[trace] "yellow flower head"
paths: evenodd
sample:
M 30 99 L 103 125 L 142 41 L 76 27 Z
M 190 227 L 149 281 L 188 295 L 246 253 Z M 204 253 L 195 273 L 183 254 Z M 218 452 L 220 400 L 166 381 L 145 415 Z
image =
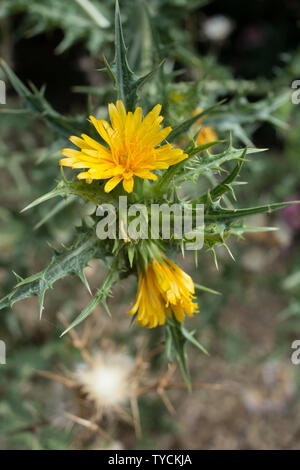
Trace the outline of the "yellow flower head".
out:
M 209 126 L 203 126 L 197 138 L 197 142 L 196 140 L 197 145 L 202 145 L 213 142 L 217 140 L 217 135 L 213 127 Z
M 203 126 L 201 129 L 196 141 L 197 146 L 198 145 L 202 145 L 213 142 L 217 140 L 217 135 L 213 127 L 209 126 Z M 194 116 L 195 116 L 203 111 L 203 110 L 204 109 L 199 107 L 194 110 L 193 115 Z M 195 126 L 200 126 L 202 122 L 202 118 L 200 118 L 196 120 Z
M 155 260 L 147 266 L 146 271 L 139 273 L 139 278 L 136 302 L 132 309 L 128 312 L 129 316 L 137 313 L 137 321 L 140 326 L 147 326 L 151 328 L 164 324 L 166 314 L 171 318 L 173 313 L 178 321 L 183 322 L 186 313 L 190 317 L 199 310 L 196 303 L 193 303 L 194 295 L 194 284 L 192 278 L 166 257 L 163 257 L 162 262 Z
M 110 103 L 108 107 L 111 124 L 104 120 L 98 120 L 94 117 L 90 116 L 91 121 L 107 146 L 101 144 L 87 135 L 82 133 L 81 138 L 74 136 L 70 137 L 71 142 L 81 149 L 80 151 L 67 148 L 62 150 L 62 154 L 68 158 L 60 159 L 60 165 L 69 166 L 75 169 L 84 169 L 88 170 L 78 174 L 78 179 L 84 179 L 90 182 L 95 179 L 108 179 L 104 189 L 108 193 L 122 180 L 124 189 L 129 193 L 133 190 L 135 176 L 145 179 L 157 180 L 157 176 L 151 170 L 166 169 L 188 157 L 181 149 L 174 148 L 168 143 L 157 147 L 168 135 L 172 131 L 171 127 L 161 128 L 162 116 L 160 116 L 161 105 L 156 105 L 144 118 L 140 107 L 136 108 L 134 112 L 127 112 L 122 101 L 118 100 L 116 104 Z

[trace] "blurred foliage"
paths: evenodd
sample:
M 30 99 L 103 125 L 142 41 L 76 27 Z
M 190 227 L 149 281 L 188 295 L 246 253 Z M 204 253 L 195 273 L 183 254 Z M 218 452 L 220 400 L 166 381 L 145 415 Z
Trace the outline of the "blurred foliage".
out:
M 23 20 L 17 31 L 19 37 L 29 37 L 50 31 L 54 29 L 61 29 L 65 36 L 56 49 L 56 53 L 62 53 L 80 40 L 84 40 L 89 51 L 93 55 L 98 55 L 100 48 L 104 48 L 106 55 L 112 54 L 114 37 L 113 29 L 115 0 L 108 0 L 104 3 L 98 0 L 77 0 L 65 2 L 58 0 L 33 0 L 29 1 L 23 0 L 2 0 L 0 8 L 0 18 L 23 13 Z M 141 0 L 121 0 L 121 6 L 126 26 L 126 36 L 131 47 L 131 61 L 134 65 L 141 60 L 141 50 L 144 46 L 148 51 L 151 46 L 146 16 L 145 5 L 149 8 L 154 19 L 154 26 L 163 37 L 162 48 L 171 48 L 176 56 L 177 49 L 182 52 L 189 43 L 188 31 L 182 28 L 185 20 L 191 12 L 206 4 L 208 0 L 196 0 L 190 1 L 152 0 L 148 2 Z M 147 58 L 143 55 L 142 61 Z M 136 15 L 131 15 L 133 10 Z

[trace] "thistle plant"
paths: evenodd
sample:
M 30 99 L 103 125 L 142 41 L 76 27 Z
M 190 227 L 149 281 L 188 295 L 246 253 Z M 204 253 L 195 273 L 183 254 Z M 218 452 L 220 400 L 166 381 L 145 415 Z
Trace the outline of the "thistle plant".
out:
M 112 287 L 131 274 L 138 276 L 138 286 L 136 300 L 128 314 L 135 317 L 139 326 L 152 328 L 159 327 L 165 329 L 165 349 L 168 359 L 178 361 L 187 384 L 190 384 L 185 345 L 189 342 L 206 354 L 205 349 L 196 337 L 195 330 L 190 331 L 184 324 L 185 318 L 202 314 L 197 304 L 196 292 L 212 291 L 209 287 L 198 284 L 171 259 L 178 253 L 185 254 L 191 241 L 199 236 L 217 264 L 215 247 L 222 246 L 232 255 L 227 242 L 230 237 L 241 237 L 248 232 L 271 230 L 267 227 L 248 227 L 243 219 L 254 214 L 271 212 L 285 207 L 295 202 L 270 203 L 247 208 L 237 208 L 228 200 L 229 195 L 236 201 L 235 188 L 241 183 L 239 176 L 243 165 L 251 154 L 264 151 L 253 146 L 243 127 L 261 120 L 267 120 L 279 125 L 272 114 L 284 98 L 252 105 L 244 101 L 227 105 L 222 102 L 216 103 L 214 94 L 204 96 L 205 81 L 197 84 L 183 83 L 174 93 L 175 73 L 161 62 L 159 42 L 157 43 L 153 70 L 140 77 L 129 68 L 122 28 L 119 7 L 116 1 L 115 20 L 115 58 L 111 64 L 105 58 L 105 69 L 113 83 L 115 94 L 108 103 L 102 103 L 102 108 L 91 113 L 89 108 L 83 116 L 66 117 L 56 112 L 47 102 L 43 94 L 33 86 L 29 90 L 3 61 L 1 66 L 24 101 L 27 111 L 42 118 L 56 134 L 55 150 L 61 149 L 64 158 L 60 158 L 61 176 L 56 187 L 27 206 L 25 211 L 56 197 L 64 198 L 58 209 L 51 212 L 52 217 L 73 198 L 95 205 L 94 213 L 83 219 L 72 246 L 54 252 L 50 264 L 42 271 L 24 279 L 17 275 L 17 283 L 13 291 L 0 301 L 0 308 L 12 306 L 15 302 L 33 296 L 38 296 L 41 316 L 44 309 L 45 292 L 58 280 L 72 274 L 78 276 L 85 286 L 90 290 L 84 271 L 90 260 L 97 258 L 104 260 L 107 266 L 107 276 L 86 307 L 62 334 L 82 323 L 99 304 L 110 314 L 108 303 Z M 193 232 L 178 237 L 175 228 L 177 216 L 173 214 L 169 238 L 163 237 L 161 224 L 155 236 L 147 227 L 146 232 L 141 229 L 144 218 L 152 223 L 151 205 L 164 205 L 170 212 L 174 203 L 183 210 L 189 207 L 193 224 Z M 109 206 L 115 209 L 114 225 L 119 227 L 120 237 L 100 237 L 97 231 L 98 209 Z M 136 220 L 121 211 L 119 201 L 126 196 L 129 204 L 142 204 L 146 212 Z M 209 181 L 209 187 L 195 194 L 188 188 L 202 180 Z M 138 236 L 132 237 L 129 228 L 130 222 L 139 227 Z M 198 205 L 203 207 L 203 224 L 198 224 Z M 110 123 L 106 118 L 103 105 L 108 106 Z M 195 248 L 195 263 L 201 256 L 201 251 Z M 62 167 L 72 167 L 71 173 L 66 176 Z M 227 133 L 225 140 L 217 140 L 225 129 Z M 69 138 L 74 147 L 67 147 L 66 143 Z M 162 126 L 163 115 L 167 124 Z M 235 113 L 236 106 L 242 113 Z

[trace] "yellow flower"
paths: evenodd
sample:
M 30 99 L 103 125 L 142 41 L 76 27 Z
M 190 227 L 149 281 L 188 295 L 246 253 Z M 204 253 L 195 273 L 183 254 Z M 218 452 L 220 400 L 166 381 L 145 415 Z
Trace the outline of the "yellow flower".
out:
M 183 98 L 182 94 L 175 91 L 174 91 L 172 92 L 171 92 L 169 96 L 172 102 L 177 103 L 181 102 Z
M 217 135 L 213 127 L 209 126 L 204 126 L 200 131 L 200 132 L 197 138 L 196 143 L 198 145 L 203 145 L 207 143 L 213 142 L 217 140 Z M 204 110 L 203 109 L 199 107 L 194 110 L 193 115 L 194 116 L 202 112 Z M 200 126 L 202 122 L 202 118 L 200 118 L 195 122 L 195 126 Z
M 140 326 L 147 326 L 150 328 L 165 324 L 165 315 L 172 317 L 172 312 L 180 323 L 184 320 L 186 314 L 191 317 L 198 312 L 198 308 L 197 304 L 193 303 L 194 295 L 194 284 L 192 278 L 166 257 L 163 257 L 162 262 L 155 260 L 147 266 L 146 271 L 139 273 L 139 278 L 136 302 L 132 309 L 128 312 L 129 316 L 137 313 L 137 321 Z
M 168 143 L 157 147 L 168 135 L 172 131 L 171 127 L 161 128 L 162 116 L 160 116 L 161 105 L 156 105 L 144 118 L 140 107 L 136 108 L 134 112 L 127 112 L 122 101 L 118 100 L 116 104 L 110 103 L 108 107 L 111 124 L 104 120 L 98 120 L 94 117 L 90 116 L 91 121 L 107 146 L 101 144 L 87 135 L 82 133 L 81 138 L 74 136 L 70 137 L 71 142 L 81 149 L 80 151 L 67 148 L 62 150 L 62 154 L 68 158 L 60 159 L 60 165 L 69 166 L 75 169 L 84 169 L 88 170 L 78 174 L 78 179 L 84 179 L 88 182 L 99 179 L 108 179 L 105 185 L 105 191 L 109 192 L 122 181 L 124 189 L 129 193 L 133 191 L 134 177 L 156 180 L 157 176 L 151 170 L 166 169 L 188 157 L 181 149 L 174 148 Z
M 201 130 L 198 136 L 196 141 L 197 145 L 203 145 L 207 143 L 213 142 L 217 140 L 217 135 L 213 127 L 209 126 L 204 126 Z

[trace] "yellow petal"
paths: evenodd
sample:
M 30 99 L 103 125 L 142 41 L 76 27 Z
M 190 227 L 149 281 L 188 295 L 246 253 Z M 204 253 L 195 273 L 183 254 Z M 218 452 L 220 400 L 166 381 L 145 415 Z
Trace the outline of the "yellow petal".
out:
M 125 179 L 123 181 L 123 186 L 125 191 L 129 193 L 131 193 L 133 190 L 134 183 L 134 179 L 132 176 L 131 178 Z
M 91 177 L 90 174 L 87 172 L 82 172 L 78 174 L 77 177 L 77 178 L 81 180 L 82 179 L 89 179 L 90 181 Z
M 80 156 L 81 152 L 77 150 L 68 148 L 65 148 L 61 150 L 62 155 L 69 157 L 73 157 L 78 158 Z
M 77 160 L 73 158 L 64 158 L 59 160 L 59 164 L 62 166 L 67 166 L 72 167 L 74 163 Z
M 105 155 L 109 155 L 110 154 L 109 149 L 105 147 L 95 140 L 91 138 L 87 135 L 86 134 L 82 134 L 82 137 L 85 143 L 89 145 L 91 147 L 99 151 Z
M 82 139 L 76 136 L 71 136 L 69 139 L 73 144 L 80 148 L 89 148 L 89 145 Z
M 109 192 L 115 188 L 118 185 L 122 178 L 121 176 L 114 176 L 106 183 L 104 188 L 105 192 Z
M 148 170 L 144 170 L 143 169 L 135 171 L 135 175 L 141 178 L 146 179 L 157 180 L 158 176 L 152 173 Z

